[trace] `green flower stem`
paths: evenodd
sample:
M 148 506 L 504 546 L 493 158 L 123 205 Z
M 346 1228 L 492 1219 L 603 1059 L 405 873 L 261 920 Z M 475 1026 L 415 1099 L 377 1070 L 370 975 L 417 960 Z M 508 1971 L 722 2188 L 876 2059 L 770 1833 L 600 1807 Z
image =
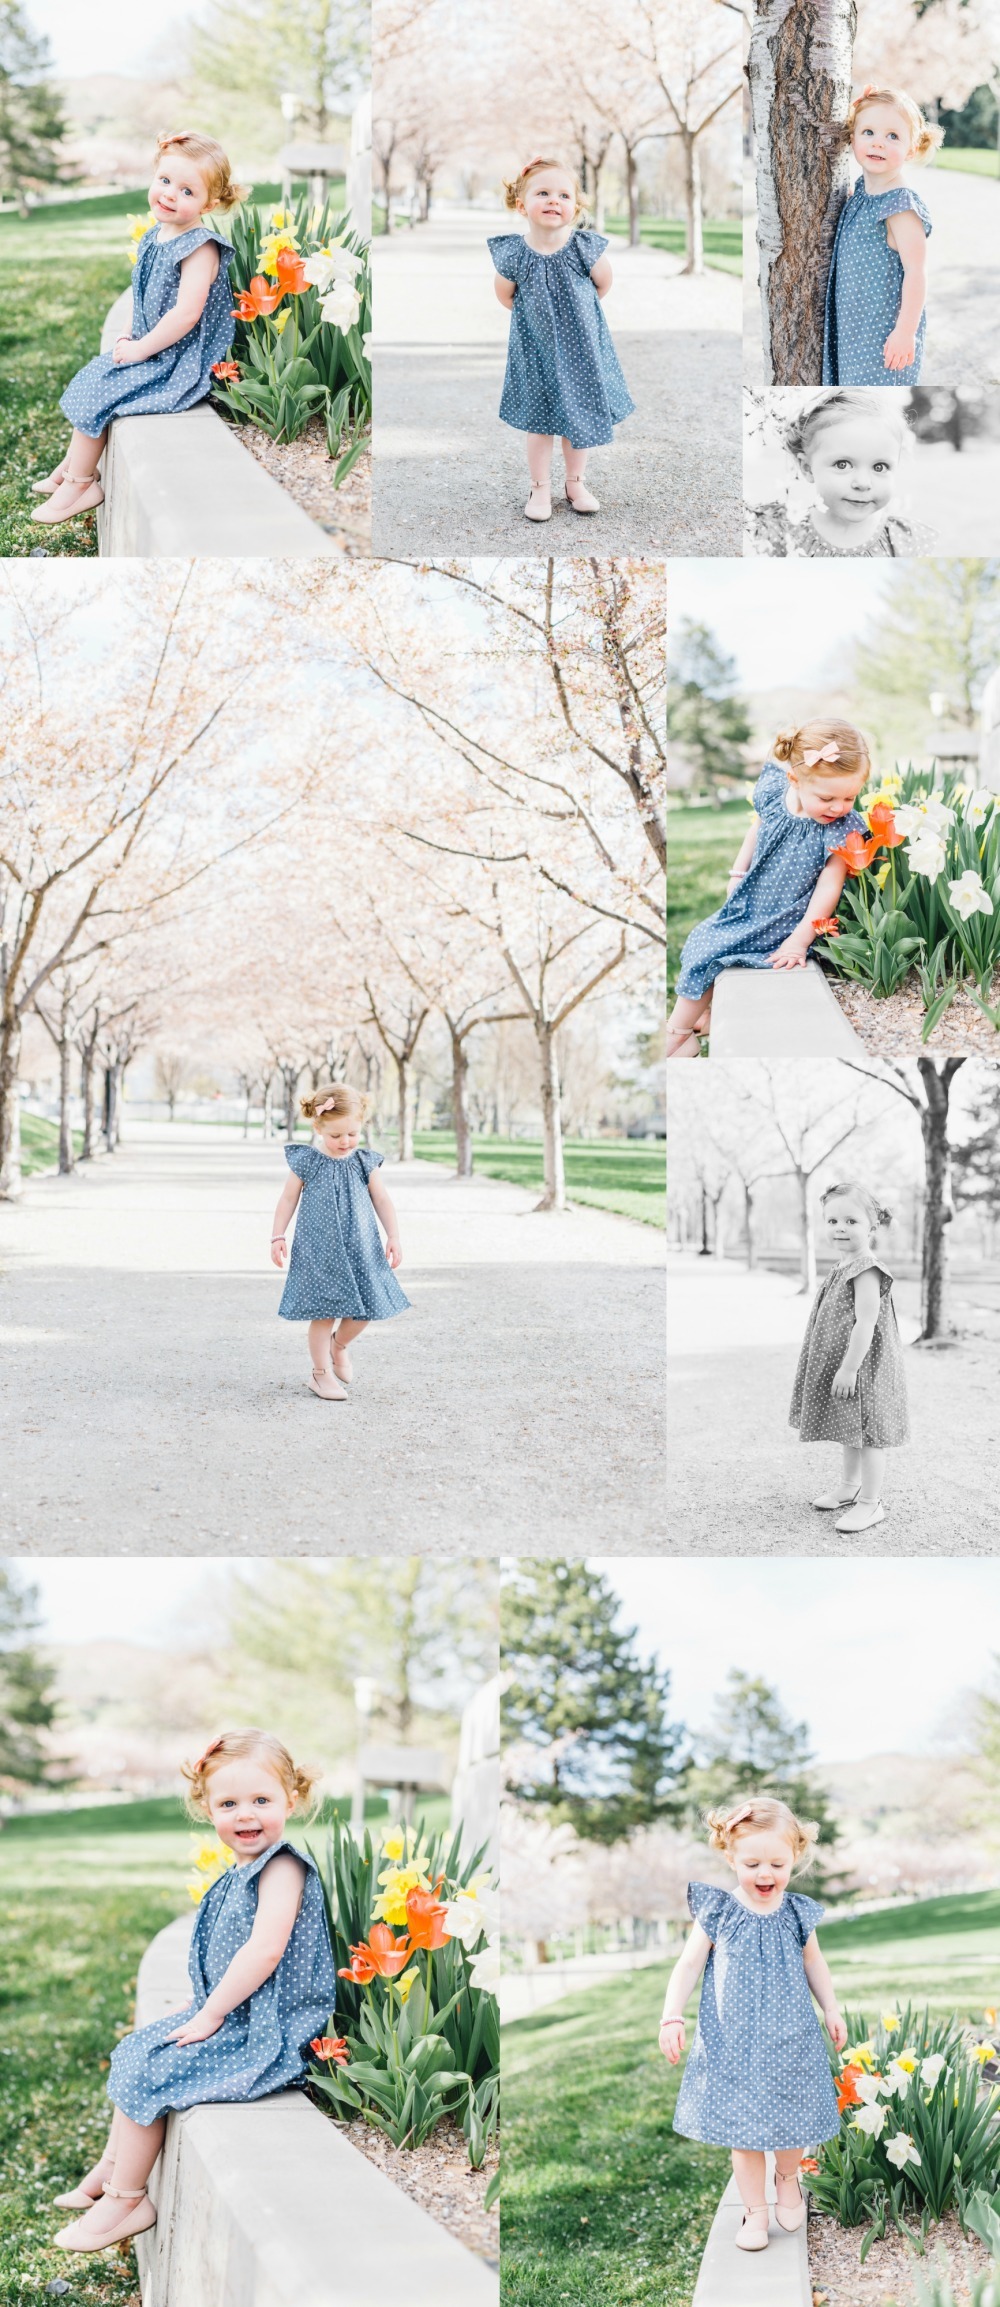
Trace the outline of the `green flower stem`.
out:
M 428 1948 L 427 1955 L 427 1976 L 424 2014 L 422 2032 L 426 2035 L 430 2012 L 433 1971 L 433 1952 Z

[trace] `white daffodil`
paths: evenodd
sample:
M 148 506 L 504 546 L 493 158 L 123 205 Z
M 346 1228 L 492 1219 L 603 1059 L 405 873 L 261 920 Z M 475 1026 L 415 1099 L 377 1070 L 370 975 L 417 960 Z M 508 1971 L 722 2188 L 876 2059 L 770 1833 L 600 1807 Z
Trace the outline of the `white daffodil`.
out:
M 875 2105 L 885 2090 L 885 2078 L 877 2072 L 858 2079 L 856 2087 L 858 2097 L 865 2105 Z
M 357 323 L 361 309 L 361 296 L 349 281 L 341 279 L 335 282 L 330 293 L 324 296 L 321 305 L 322 318 L 345 333 Z
M 863 2105 L 852 2126 L 876 2139 L 880 2137 L 886 2121 L 887 2111 L 884 2106 L 877 2104 Z
M 886 2095 L 904 2094 L 911 2079 L 912 2071 L 895 2060 L 890 2063 L 886 2072 L 884 2084 Z
M 475 1988 L 494 1995 L 498 1991 L 501 1973 L 500 1937 L 494 1937 L 474 1957 L 470 1969 L 470 1983 Z
M 992 809 L 996 808 L 998 796 L 988 789 L 980 788 L 972 791 L 968 797 L 965 812 L 967 819 L 974 824 L 980 824 Z
M 307 280 L 325 295 L 331 291 L 335 283 L 347 282 L 353 286 L 356 276 L 362 265 L 362 259 L 346 248 L 337 244 L 316 252 L 306 260 L 303 267 Z
M 940 796 L 933 793 L 916 803 L 900 804 L 894 811 L 896 829 L 908 838 L 923 831 L 932 831 L 939 835 L 943 834 L 954 821 L 955 811 L 943 802 Z
M 968 868 L 958 880 L 949 882 L 949 894 L 955 910 L 963 920 L 968 920 L 975 912 L 990 916 L 994 911 L 993 901 L 986 889 L 979 874 Z
M 444 1904 L 444 1931 L 448 1937 L 460 1941 L 466 1951 L 470 1951 L 480 1937 L 496 1932 L 499 1927 L 499 1895 L 490 1877 L 484 1876 L 473 1881 L 452 1900 Z
M 928 2090 L 932 2092 L 936 2086 L 947 2063 L 945 2058 L 939 2054 L 933 2054 L 924 2059 L 921 2063 L 920 2070 L 921 2081 Z
M 944 870 L 946 859 L 945 842 L 929 827 L 913 835 L 908 841 L 905 854 L 912 873 L 935 881 Z
M 889 2141 L 885 2149 L 887 2160 L 900 2170 L 911 2164 L 919 2166 L 921 2162 L 921 2157 L 911 2136 L 901 2131 Z

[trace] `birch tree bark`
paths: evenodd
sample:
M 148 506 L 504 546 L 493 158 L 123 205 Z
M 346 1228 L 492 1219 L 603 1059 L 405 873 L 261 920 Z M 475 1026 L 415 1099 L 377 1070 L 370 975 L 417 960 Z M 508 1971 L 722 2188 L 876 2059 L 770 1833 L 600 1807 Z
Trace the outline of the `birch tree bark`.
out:
M 766 382 L 785 386 L 812 386 L 821 383 L 825 292 L 837 219 L 851 185 L 848 155 L 837 137 L 850 105 L 852 56 L 857 17 L 856 0 L 756 0 L 748 61 L 756 158 L 757 226 L 763 346 Z

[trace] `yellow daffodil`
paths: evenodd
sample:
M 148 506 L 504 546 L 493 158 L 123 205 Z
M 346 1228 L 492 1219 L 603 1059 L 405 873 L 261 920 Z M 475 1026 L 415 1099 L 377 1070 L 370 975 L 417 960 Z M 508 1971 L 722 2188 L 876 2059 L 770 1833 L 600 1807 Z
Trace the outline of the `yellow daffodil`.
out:
M 277 262 L 279 254 L 286 249 L 293 252 L 297 249 L 296 235 L 290 228 L 285 227 L 270 234 L 262 242 L 259 260 L 260 268 L 264 274 L 271 278 L 276 278 L 278 267 Z
M 900 2024 L 900 2015 L 896 2012 L 881 2013 L 881 2024 L 886 2033 L 891 2033 L 897 2030 Z
M 134 266 L 137 258 L 139 245 L 145 234 L 157 221 L 150 211 L 142 216 L 130 214 L 127 219 L 130 226 L 130 232 L 128 252 L 130 263 Z
M 994 2008 L 987 2008 L 983 2014 L 984 2019 L 987 2025 L 991 2027 L 995 2027 L 998 2016 L 998 2011 Z
M 187 1884 L 187 1888 L 193 1903 L 198 1904 L 212 1885 L 236 1863 L 234 1853 L 219 1844 L 202 1844 L 194 1857 L 195 1879 Z
M 276 206 L 271 210 L 270 223 L 273 230 L 280 231 L 289 226 L 291 222 L 291 216 L 282 206 Z
M 395 1982 L 395 1987 L 401 2001 L 405 2004 L 412 1989 L 419 1982 L 420 1976 L 419 1970 L 415 1967 L 406 1971 Z
M 996 2056 L 996 2048 L 992 2042 L 986 2041 L 975 2046 L 974 2055 L 981 2065 L 985 2065 L 985 2063 Z
M 287 308 L 282 314 L 273 317 L 273 326 L 276 333 L 282 335 L 287 325 L 289 317 L 289 312 Z
M 908 2051 L 898 2055 L 894 2063 L 908 2074 L 915 2072 L 917 2061 L 916 2057 Z
M 430 1889 L 429 1879 L 418 1865 L 413 1864 L 403 1867 L 390 1867 L 378 1877 L 383 1888 L 373 1907 L 374 1918 L 403 1929 L 407 1923 L 406 1897 L 408 1892 L 415 1889 Z
M 870 2039 L 847 2050 L 843 2055 L 843 2064 L 858 2065 L 870 2071 L 874 2063 L 874 2046 Z
M 392 1827 L 381 1844 L 381 1853 L 394 1864 L 399 1864 L 406 1856 L 406 1833 L 402 1827 Z
M 891 868 L 891 864 L 888 860 L 879 870 L 875 876 L 877 884 L 880 889 L 884 888 L 886 880 L 889 876 Z

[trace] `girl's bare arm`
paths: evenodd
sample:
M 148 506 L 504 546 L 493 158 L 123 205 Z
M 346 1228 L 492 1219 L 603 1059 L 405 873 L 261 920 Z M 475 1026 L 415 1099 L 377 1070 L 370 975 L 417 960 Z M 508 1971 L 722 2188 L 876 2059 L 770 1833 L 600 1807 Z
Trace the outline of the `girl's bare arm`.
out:
M 682 1953 L 674 1967 L 667 1986 L 659 2038 L 660 2048 L 671 2064 L 676 2064 L 685 2046 L 684 2010 L 703 1973 L 713 1943 L 699 1923 L 695 1922 Z
M 272 1228 L 271 1254 L 272 1262 L 281 1267 L 287 1254 L 286 1229 L 296 1209 L 302 1190 L 302 1179 L 293 1173 L 288 1177 L 278 1201 Z
M 495 272 L 494 279 L 494 291 L 498 299 L 507 310 L 511 309 L 514 301 L 516 284 Z
M 122 350 L 115 355 L 119 360 L 133 362 L 152 358 L 159 352 L 178 342 L 194 328 L 202 314 L 219 267 L 219 249 L 214 243 L 205 243 L 181 262 L 179 288 L 177 302 L 157 325 L 141 338 L 118 340 Z
M 232 1960 L 220 1982 L 197 2013 L 168 2039 L 182 2044 L 202 2040 L 217 2031 L 225 2017 L 247 1999 L 270 1977 L 282 1959 L 300 1907 L 305 1877 L 304 1863 L 289 1852 L 281 1852 L 269 1862 L 259 1879 L 257 1912 L 249 1939 Z
M 743 878 L 752 864 L 760 823 L 759 818 L 755 815 L 742 843 L 737 857 L 728 877 L 730 888 L 738 878 Z
M 602 299 L 611 289 L 613 277 L 610 263 L 606 256 L 602 255 L 590 270 L 590 276 L 598 295 Z
M 820 873 L 806 912 L 801 922 L 771 957 L 771 966 L 786 967 L 804 963 L 812 942 L 819 933 L 816 923 L 832 916 L 842 894 L 847 867 L 843 861 L 831 858 Z
M 881 1293 L 878 1273 L 872 1268 L 859 1275 L 853 1283 L 855 1318 L 844 1359 L 832 1382 L 833 1398 L 842 1398 L 853 1394 L 862 1363 L 872 1343 L 879 1314 Z
M 819 1947 L 815 1931 L 810 1934 L 803 1951 L 803 1962 L 809 1987 L 820 2008 L 831 2039 L 838 2051 L 846 2046 L 847 2030 L 840 2011 L 830 1971 Z
M 398 1223 L 393 1203 L 376 1169 L 368 1180 L 370 1196 L 387 1238 L 385 1247 L 387 1260 L 394 1270 L 402 1264 L 402 1255 Z
M 899 310 L 895 325 L 884 345 L 884 364 L 887 369 L 905 369 L 913 364 L 916 352 L 916 335 L 926 298 L 927 247 L 925 230 L 918 215 L 912 210 L 898 212 L 886 221 L 887 239 L 899 256 L 903 267 L 904 277 Z

